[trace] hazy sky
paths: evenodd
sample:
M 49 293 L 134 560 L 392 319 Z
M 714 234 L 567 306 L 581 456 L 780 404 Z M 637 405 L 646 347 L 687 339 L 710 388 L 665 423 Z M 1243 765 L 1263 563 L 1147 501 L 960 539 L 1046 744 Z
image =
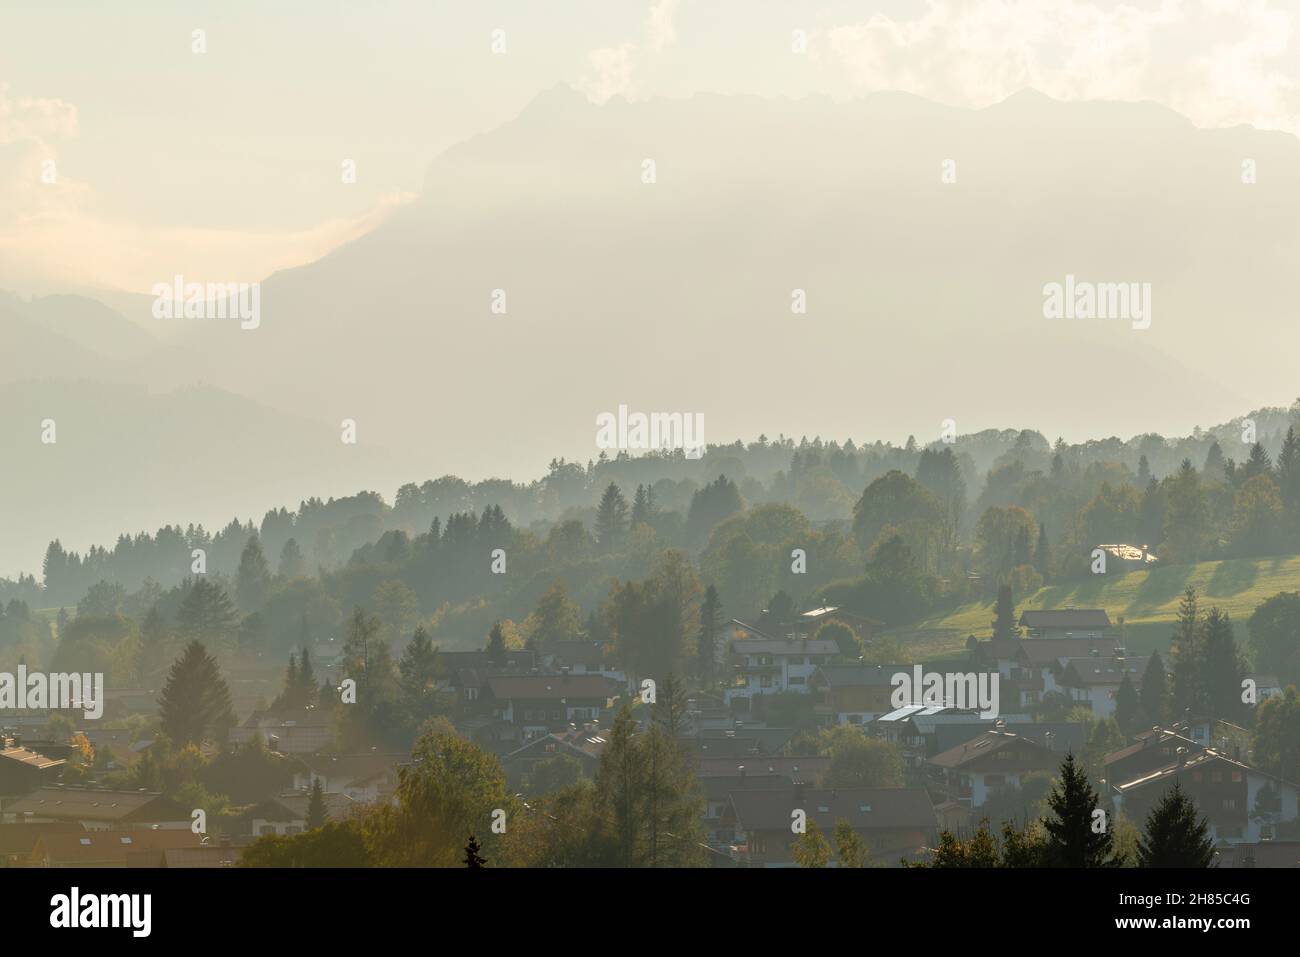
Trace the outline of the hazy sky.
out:
M 142 291 L 175 273 L 214 280 L 259 279 L 280 267 L 308 262 L 367 229 L 420 191 L 425 169 L 441 149 L 511 119 L 539 92 L 564 81 L 598 102 L 611 97 L 687 96 L 700 91 L 798 97 L 814 92 L 841 98 L 894 88 L 960 106 L 987 106 L 1028 85 L 1058 98 L 1154 99 L 1209 127 L 1245 123 L 1300 133 L 1300 50 L 1294 33 L 1300 2 L 1204 0 L 1116 3 L 1063 0 L 941 0 L 937 2 L 787 2 L 742 0 L 601 0 L 490 2 L 280 0 L 269 2 L 5 0 L 0 12 L 0 284 L 12 289 L 66 283 Z M 345 186 L 339 173 L 345 158 L 357 161 L 357 183 Z M 196 29 L 206 30 L 206 54 L 191 51 Z M 793 53 L 794 30 L 806 31 L 807 53 Z M 41 182 L 46 160 L 55 160 L 56 183 Z M 493 30 L 504 30 L 505 53 L 493 53 Z

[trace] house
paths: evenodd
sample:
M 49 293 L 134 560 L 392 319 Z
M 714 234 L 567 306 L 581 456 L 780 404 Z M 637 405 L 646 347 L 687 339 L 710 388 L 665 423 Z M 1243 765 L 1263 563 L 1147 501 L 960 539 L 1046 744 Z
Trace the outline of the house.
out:
M 132 853 L 145 852 L 160 856 L 165 849 L 201 847 L 204 835 L 196 834 L 187 829 L 110 829 L 79 834 L 68 832 L 45 832 L 37 841 L 31 856 L 32 866 L 52 868 L 126 867 Z
M 113 827 L 157 825 L 164 829 L 189 829 L 191 824 L 191 809 L 164 797 L 160 793 L 140 790 L 118 790 L 56 785 L 42 787 L 5 805 L 0 813 L 5 823 L 79 822 L 87 831 L 103 830 Z
M 600 759 L 611 733 L 608 729 L 599 729 L 589 722 L 587 727 L 564 732 L 550 733 L 532 739 L 502 758 L 502 765 L 512 786 L 520 786 L 533 772 L 535 766 L 540 762 L 553 759 L 560 755 L 567 755 L 578 762 L 583 777 L 594 778 Z
M 803 811 L 808 826 L 814 822 L 831 842 L 839 820 L 847 820 L 874 859 L 893 862 L 904 856 L 918 856 L 935 841 L 937 818 L 927 791 L 922 788 L 863 788 L 823 789 L 794 785 L 773 789 L 744 789 L 732 791 L 718 826 L 723 835 L 730 835 L 738 862 L 750 866 L 789 866 L 794 863 L 793 847 L 799 836 L 791 830 L 798 811 Z
M 602 675 L 623 685 L 627 682 L 627 674 L 609 660 L 605 643 L 583 639 L 551 642 L 541 653 L 543 667 L 553 672 Z
M 95 754 L 97 767 L 102 762 L 104 768 L 111 771 L 125 770 L 139 760 L 143 753 L 142 742 L 132 742 L 132 732 L 123 728 L 90 728 L 82 732 L 90 743 Z
M 770 728 L 763 725 L 741 725 L 733 728 L 704 729 L 692 738 L 683 739 L 683 744 L 688 748 L 693 746 L 699 754 L 715 757 L 749 754 L 780 754 L 797 733 L 795 728 Z M 729 742 L 745 742 L 745 748 L 730 747 Z
M 1116 784 L 1144 777 L 1162 768 L 1177 764 L 1180 752 L 1184 755 L 1196 755 L 1203 751 L 1207 745 L 1192 740 L 1177 729 L 1156 728 L 1137 735 L 1134 743 L 1110 753 L 1103 758 L 1104 775 L 1107 781 Z
M 487 678 L 494 675 L 534 673 L 537 669 L 536 655 L 530 650 L 506 650 L 498 661 L 494 661 L 486 650 L 470 651 L 439 651 L 438 659 L 443 675 L 438 684 L 439 690 L 451 689 L 462 700 L 472 702 L 479 698 Z
M 810 693 L 808 682 L 819 666 L 830 662 L 839 655 L 838 645 L 830 640 L 751 638 L 731 641 L 729 648 L 734 675 L 734 685 L 726 689 L 726 701 L 734 706 L 741 703 L 743 711 L 753 696 L 788 692 Z
M 42 835 L 49 833 L 70 833 L 81 835 L 87 833 L 80 823 L 73 821 L 37 824 L 25 823 L 8 823 L 0 824 L 0 868 L 29 866 L 37 843 Z
M 64 759 L 56 759 L 20 745 L 12 738 L 0 739 L 0 798 L 24 795 L 40 787 L 56 783 L 66 763 Z
M 870 645 L 874 630 L 882 627 L 884 623 L 877 620 L 849 612 L 837 606 L 824 606 L 804 612 L 798 617 L 792 626 L 801 634 L 813 635 L 821 625 L 831 622 L 841 623 L 851 628 L 865 644 Z
M 1060 680 L 1069 661 L 1076 658 L 1095 657 L 1111 658 L 1123 653 L 1118 638 L 1089 638 L 1055 638 L 1049 641 L 1017 638 L 992 640 L 978 643 L 978 654 L 982 659 L 995 663 L 1001 677 L 1001 698 L 1010 707 L 1032 707 L 1048 694 L 1069 694 L 1061 685 Z
M 243 745 L 260 733 L 269 749 L 285 754 L 307 755 L 328 749 L 333 743 L 333 724 L 328 715 L 315 708 L 275 710 L 256 711 L 244 722 L 229 732 L 230 744 Z
M 734 836 L 730 829 L 719 835 L 723 816 L 730 802 L 731 795 L 736 791 L 748 789 L 780 789 L 792 787 L 795 782 L 787 775 L 761 773 L 748 774 L 745 767 L 741 766 L 738 774 L 725 776 L 711 776 L 700 780 L 706 802 L 703 826 L 707 841 L 714 844 L 729 844 Z
M 244 827 L 244 833 L 257 837 L 268 835 L 291 836 L 306 831 L 311 796 L 309 792 L 294 791 L 283 793 L 273 798 L 264 799 L 242 814 L 240 819 Z M 327 820 L 336 821 L 347 817 L 359 802 L 342 793 L 327 793 L 322 796 Z
M 1117 809 L 1123 809 L 1133 820 L 1143 820 L 1159 800 L 1176 781 L 1208 821 L 1213 839 L 1229 843 L 1254 842 L 1274 838 L 1280 825 L 1297 820 L 1299 790 L 1296 784 L 1285 781 L 1211 748 L 1194 752 L 1184 744 L 1175 748 L 1173 760 L 1135 777 L 1108 778 L 1111 798 Z
M 1217 864 L 1218 868 L 1300 868 L 1300 841 L 1292 840 L 1270 840 L 1259 842 L 1243 842 L 1220 848 Z
M 894 675 L 901 673 L 911 674 L 912 665 L 827 664 L 819 668 L 810 679 L 809 688 L 814 697 L 814 711 L 822 725 L 852 724 L 861 725 L 896 710 L 892 702 Z
M 160 850 L 152 849 L 135 850 L 128 853 L 126 867 L 163 868 L 230 868 L 238 866 L 242 852 L 241 848 L 232 846 L 229 842 L 219 841 L 196 847 L 168 847 Z
M 955 800 L 973 809 L 980 808 L 992 797 L 1004 789 L 1020 787 L 1023 778 L 1034 771 L 1056 771 L 1060 756 L 1029 738 L 1005 731 L 985 731 L 976 738 L 933 756 L 927 763 L 931 775 L 948 800 Z
M 1036 724 L 1029 715 L 1005 715 L 999 718 L 983 717 L 977 711 L 943 707 L 928 707 L 911 705 L 877 718 L 871 727 L 900 749 L 906 763 L 912 766 L 920 766 L 933 756 L 973 740 L 988 730 L 1004 730 L 1027 737 L 1048 749 L 1062 752 L 1081 749 L 1086 737 L 1083 725 L 1075 723 Z
M 1266 673 L 1252 672 L 1243 675 L 1243 679 L 1254 683 L 1256 698 L 1256 703 L 1260 703 L 1272 697 L 1283 695 L 1283 689 L 1279 680 L 1275 675 Z
M 1090 638 L 1101 638 L 1112 626 L 1105 609 L 1044 609 L 1023 611 L 1018 623 L 1029 639 Z
M 371 803 L 391 797 L 398 783 L 398 766 L 411 760 L 408 754 L 400 753 L 362 752 L 342 755 L 320 754 L 300 757 L 300 764 L 294 772 L 293 787 L 295 791 L 309 792 L 319 779 L 326 794 L 342 794 L 351 800 L 362 803 Z
M 1089 555 L 1098 548 L 1106 554 L 1107 571 L 1125 571 L 1146 569 L 1158 561 L 1157 557 L 1150 551 L 1147 545 L 1117 544 L 1099 544 L 1089 551 Z
M 607 711 L 620 688 L 617 683 L 602 675 L 541 675 L 492 676 L 488 679 L 483 693 L 484 705 L 503 726 L 496 731 L 502 739 L 522 742 L 557 731 L 568 730 L 570 725 L 581 725 L 599 719 L 603 711 Z
M 1125 657 L 1118 654 L 1109 658 L 1094 656 L 1067 659 L 1060 671 L 1057 683 L 1073 704 L 1089 708 L 1100 720 L 1112 717 L 1116 710 L 1118 692 L 1126 674 L 1135 691 L 1139 688 L 1150 657 Z

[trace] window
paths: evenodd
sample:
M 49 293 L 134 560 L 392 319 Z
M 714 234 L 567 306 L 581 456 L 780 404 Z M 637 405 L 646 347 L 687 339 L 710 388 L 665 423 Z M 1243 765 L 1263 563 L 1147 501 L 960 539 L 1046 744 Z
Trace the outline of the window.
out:
M 1236 806 L 1236 802 L 1235 799 L 1228 798 L 1223 800 L 1223 810 L 1235 810 Z
M 1223 774 L 1221 770 L 1214 770 L 1211 774 L 1211 779 L 1212 783 L 1222 783 L 1223 779 Z
M 1237 770 L 1233 770 L 1231 775 L 1231 779 L 1233 783 L 1240 783 L 1243 778 L 1241 771 Z

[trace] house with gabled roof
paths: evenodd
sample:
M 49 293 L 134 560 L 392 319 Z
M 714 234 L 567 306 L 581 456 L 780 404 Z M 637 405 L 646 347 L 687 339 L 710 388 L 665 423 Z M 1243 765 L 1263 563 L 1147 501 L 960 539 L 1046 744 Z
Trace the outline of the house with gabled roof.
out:
M 1105 609 L 1067 609 L 1036 609 L 1023 611 L 1018 623 L 1029 639 L 1100 638 L 1113 627 Z
M 72 821 L 79 822 L 86 830 L 99 830 L 123 826 L 157 825 L 163 829 L 180 828 L 188 830 L 191 824 L 191 810 L 157 792 L 56 785 L 38 788 L 24 796 L 8 803 L 0 811 L 0 815 L 6 823 L 38 823 Z
M 725 690 L 726 701 L 734 706 L 748 707 L 751 699 L 757 696 L 790 692 L 806 694 L 810 692 L 809 681 L 819 666 L 833 661 L 840 653 L 837 643 L 829 640 L 816 640 L 798 637 L 779 639 L 767 637 L 753 637 L 732 641 L 729 646 L 729 660 L 734 676 L 733 685 Z
M 814 711 L 821 725 L 855 724 L 860 726 L 895 710 L 893 702 L 894 676 L 900 673 L 911 674 L 912 665 L 877 665 L 857 663 L 853 664 L 823 664 L 809 680 L 809 688 L 814 697 Z
M 947 799 L 957 801 L 973 809 L 980 808 L 995 794 L 1006 789 L 1020 788 L 1024 776 L 1037 771 L 1055 771 L 1059 764 L 1061 755 L 1026 737 L 1001 730 L 993 730 L 938 754 L 928 760 L 927 764 L 931 777 Z

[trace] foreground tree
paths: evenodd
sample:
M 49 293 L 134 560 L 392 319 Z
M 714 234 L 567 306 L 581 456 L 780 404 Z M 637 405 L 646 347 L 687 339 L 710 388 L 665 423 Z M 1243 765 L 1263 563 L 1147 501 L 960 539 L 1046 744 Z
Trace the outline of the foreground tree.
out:
M 1075 762 L 1073 754 L 1068 754 L 1061 767 L 1061 775 L 1047 802 L 1052 815 L 1043 823 L 1047 834 L 1047 856 L 1053 866 L 1071 868 L 1093 868 L 1113 866 L 1113 838 L 1108 814 L 1104 814 L 1100 799 L 1089 783 L 1086 774 Z
M 1207 868 L 1212 866 L 1215 854 L 1206 819 L 1198 816 L 1194 802 L 1183 793 L 1179 784 L 1175 783 L 1174 787 L 1164 794 L 1147 818 L 1144 836 L 1138 842 L 1138 864 L 1146 868 Z
M 816 821 L 809 819 L 806 824 L 806 830 L 793 844 L 793 856 L 796 863 L 802 868 L 823 868 L 828 865 L 831 853 L 830 845 Z

